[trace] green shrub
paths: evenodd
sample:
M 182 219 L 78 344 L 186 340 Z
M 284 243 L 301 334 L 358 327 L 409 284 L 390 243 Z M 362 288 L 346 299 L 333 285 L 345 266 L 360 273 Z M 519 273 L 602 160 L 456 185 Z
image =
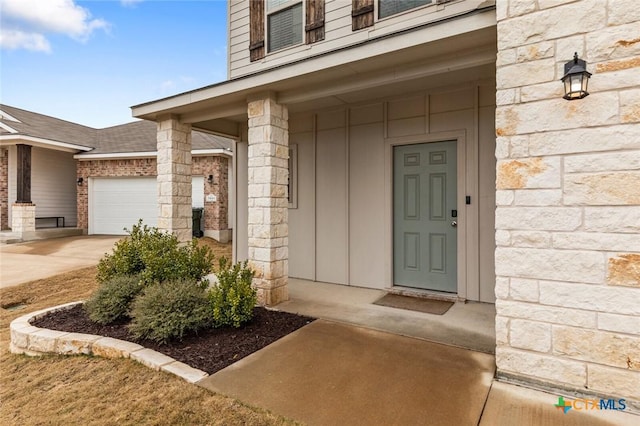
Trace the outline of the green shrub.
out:
M 98 289 L 85 304 L 84 307 L 91 320 L 100 324 L 108 324 L 128 317 L 131 304 L 135 297 L 141 292 L 142 288 L 139 275 L 115 276 L 102 283 Z
M 149 339 L 160 343 L 164 343 L 175 338 L 181 339 L 188 332 L 198 330 L 209 326 L 211 315 L 207 291 L 202 283 L 197 283 L 192 280 L 181 279 L 167 281 L 147 287 L 142 294 L 135 299 L 131 311 L 132 320 L 129 326 L 129 330 L 136 338 Z
M 210 297 L 213 313 L 213 321 L 215 327 L 226 326 L 240 327 L 244 323 L 250 321 L 253 315 L 253 309 L 257 300 L 256 291 L 252 288 L 251 283 L 254 273 L 247 265 L 246 261 L 242 263 L 237 263 L 231 267 L 226 258 L 222 257 L 219 262 L 219 270 L 217 274 L 218 284 L 210 290 Z
M 140 220 L 129 232 L 127 237 L 117 243 L 112 253 L 104 256 L 98 264 L 97 281 L 103 282 L 115 276 L 140 274 L 143 285 L 184 278 L 199 281 L 212 271 L 213 255 L 208 246 L 198 246 L 197 240 L 193 240 L 188 244 L 181 246 L 176 236 L 172 234 L 163 232 L 154 227 L 149 227 Z

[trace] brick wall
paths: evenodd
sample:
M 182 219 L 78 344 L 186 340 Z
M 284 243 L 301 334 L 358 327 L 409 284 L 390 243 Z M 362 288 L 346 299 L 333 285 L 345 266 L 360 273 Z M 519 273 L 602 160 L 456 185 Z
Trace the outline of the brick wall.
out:
M 228 229 L 228 206 L 229 202 L 228 195 L 228 157 L 192 157 L 192 175 L 204 175 L 205 213 L 205 229 L 216 230 L 223 230 Z M 207 202 L 206 199 L 207 194 L 214 194 L 218 197 L 216 202 Z M 207 177 L 212 174 L 214 176 L 213 183 L 208 182 Z
M 5 230 L 9 228 L 8 217 L 8 202 L 9 204 L 8 195 L 8 149 L 0 149 L 0 230 Z
M 636 0 L 502 0 L 497 2 L 498 33 L 496 130 L 497 134 L 496 287 L 497 368 L 499 377 L 521 379 L 549 387 L 625 398 L 640 408 L 640 212 L 640 9 Z M 563 64 L 572 59 L 574 52 L 587 61 L 590 73 L 589 97 L 571 102 L 562 99 Z
M 77 162 L 77 177 L 83 177 L 85 184 L 77 187 L 78 227 L 88 231 L 88 181 L 89 177 L 116 177 L 157 176 L 156 158 L 147 158 L 145 159 L 97 160 Z M 216 157 L 192 157 L 192 175 L 205 175 L 205 196 L 211 193 L 216 195 L 217 201 L 213 203 L 205 202 L 205 230 L 224 230 L 228 228 L 227 220 L 228 202 L 228 157 Z M 206 178 L 210 174 L 214 174 L 214 184 L 209 184 Z

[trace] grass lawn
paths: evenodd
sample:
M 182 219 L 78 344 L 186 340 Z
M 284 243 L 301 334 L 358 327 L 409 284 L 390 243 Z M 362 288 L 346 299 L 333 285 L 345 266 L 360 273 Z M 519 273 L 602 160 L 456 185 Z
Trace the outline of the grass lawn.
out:
M 271 425 L 292 424 L 290 421 L 262 410 L 246 406 L 236 400 L 215 394 L 163 372 L 156 372 L 133 361 L 123 359 L 113 360 L 84 356 L 58 356 L 28 357 L 9 353 L 9 324 L 14 318 L 30 312 L 68 302 L 86 299 L 97 287 L 95 279 L 96 267 L 90 267 L 0 290 L 0 304 L 5 307 L 17 304 L 25 306 L 17 310 L 0 308 L 0 425 L 65 424 L 126 425 Z M 205 237 L 202 242 L 212 247 L 217 256 L 224 255 L 230 257 L 230 245 L 221 245 Z

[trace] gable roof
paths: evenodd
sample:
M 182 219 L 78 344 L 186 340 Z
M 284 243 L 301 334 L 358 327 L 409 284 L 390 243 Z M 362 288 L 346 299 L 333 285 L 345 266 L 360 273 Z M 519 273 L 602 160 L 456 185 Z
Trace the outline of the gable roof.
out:
M 23 136 L 26 140 L 37 138 L 42 144 L 72 144 L 79 151 L 87 151 L 88 155 L 103 154 L 154 152 L 157 150 L 156 141 L 157 126 L 154 122 L 142 120 L 120 125 L 99 129 L 89 127 L 10 106 L 0 104 L 0 139 L 18 139 Z M 217 135 L 196 131 L 192 131 L 192 150 L 219 150 L 230 151 L 233 142 L 229 139 Z
M 0 123 L 4 124 L 0 129 L 0 136 L 8 136 L 10 135 L 14 137 L 23 136 L 54 142 L 77 145 L 80 147 L 91 148 L 90 142 L 96 138 L 96 129 L 59 119 L 6 105 L 0 105 L 0 110 L 3 112 L 0 116 Z M 17 121 L 11 120 L 3 114 L 8 114 Z M 13 130 L 14 131 L 7 130 L 7 127 Z

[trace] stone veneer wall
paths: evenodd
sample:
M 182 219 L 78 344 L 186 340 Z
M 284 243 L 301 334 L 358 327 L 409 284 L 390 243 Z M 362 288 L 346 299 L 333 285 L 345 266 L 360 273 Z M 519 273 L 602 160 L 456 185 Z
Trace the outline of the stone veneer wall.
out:
M 77 161 L 77 177 L 82 177 L 85 183 L 77 188 L 78 227 L 88 231 L 88 177 L 116 177 L 157 176 L 157 163 L 155 158 L 142 158 L 140 159 L 103 160 Z M 228 157 L 212 156 L 206 157 L 193 157 L 192 168 L 193 175 L 205 175 L 205 195 L 211 193 L 217 194 L 217 203 L 205 203 L 205 229 L 214 230 L 224 230 L 228 228 L 227 220 L 228 198 Z M 209 184 L 206 179 L 209 174 L 214 174 L 214 185 Z
M 9 228 L 8 217 L 8 202 L 9 204 L 8 195 L 8 150 L 3 148 L 4 149 L 0 149 L 0 230 L 5 230 Z
M 498 0 L 497 5 L 498 30 L 496 131 L 497 135 L 496 286 L 497 376 L 591 394 L 624 398 L 637 407 L 640 400 L 640 11 L 637 0 Z M 587 61 L 591 73 L 588 98 L 568 102 L 562 98 L 563 64 L 572 59 L 574 52 Z

